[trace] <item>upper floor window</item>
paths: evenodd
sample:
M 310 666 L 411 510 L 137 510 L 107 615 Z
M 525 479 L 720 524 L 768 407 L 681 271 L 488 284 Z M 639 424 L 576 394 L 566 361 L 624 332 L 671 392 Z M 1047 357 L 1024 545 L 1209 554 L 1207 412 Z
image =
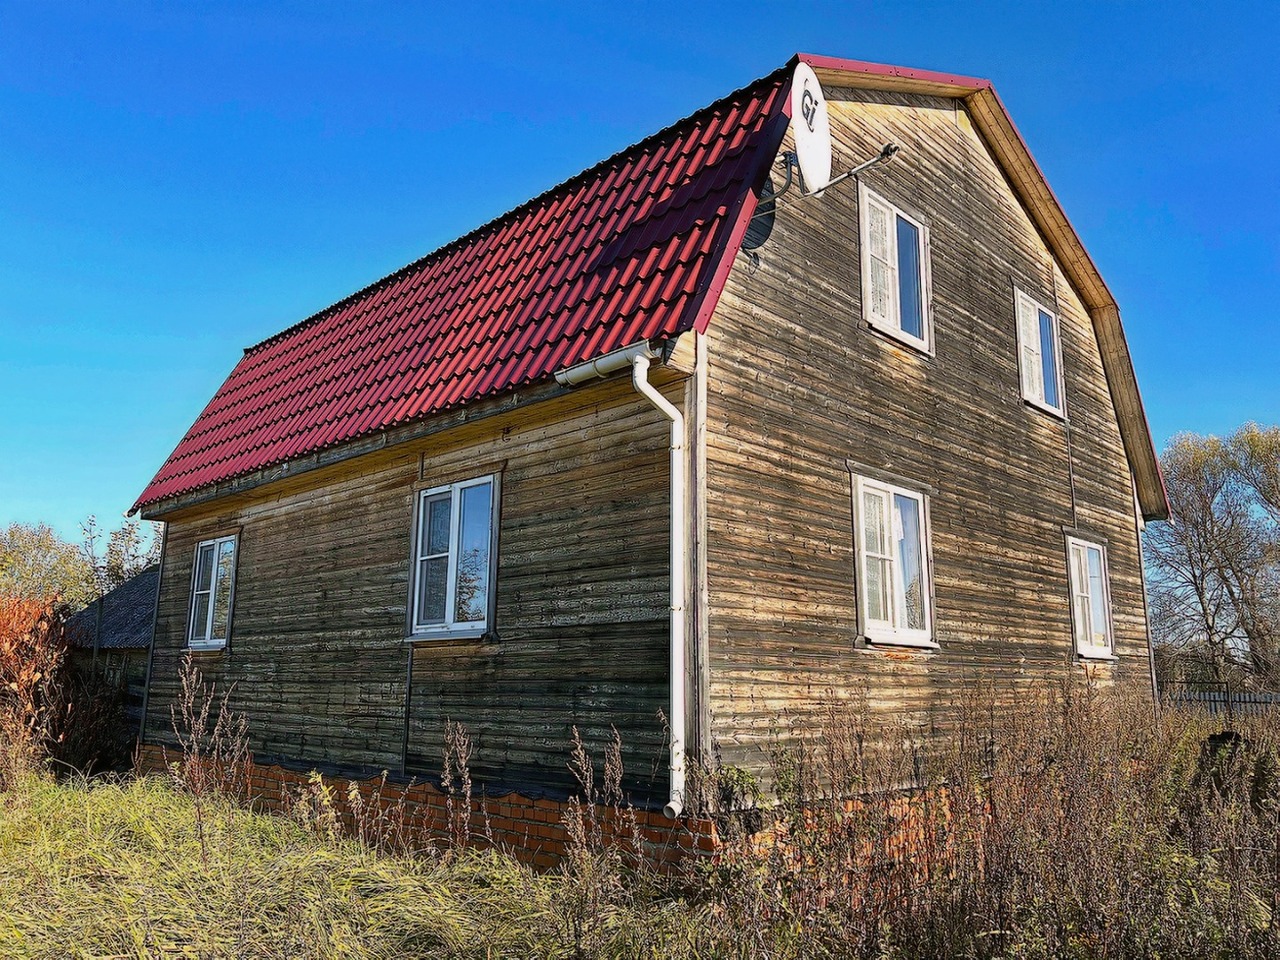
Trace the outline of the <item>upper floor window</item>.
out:
M 419 494 L 415 536 L 411 605 L 411 628 L 413 635 L 443 633 L 479 636 L 491 629 L 495 549 L 496 481 L 492 475 L 428 489 Z
M 869 641 L 935 647 L 933 642 L 927 511 L 925 497 L 920 493 L 865 477 L 856 477 L 854 484 L 858 589 L 863 633 Z
M 860 189 L 860 206 L 862 297 L 864 318 L 869 324 L 925 352 L 932 350 L 929 311 L 930 296 L 928 231 L 926 226 L 863 185 Z
M 1105 546 L 1068 536 L 1067 541 L 1073 628 L 1077 652 L 1081 657 L 1096 658 L 1111 658 L 1113 654 L 1113 643 L 1108 579 Z
M 1057 318 L 1054 313 L 1021 291 L 1015 291 L 1022 396 L 1027 401 L 1060 416 L 1064 414 L 1063 390 L 1060 343 Z
M 191 649 L 217 649 L 225 646 L 229 637 L 234 589 L 235 562 L 237 541 L 235 535 L 199 542 L 195 554 L 188 634 L 188 644 Z

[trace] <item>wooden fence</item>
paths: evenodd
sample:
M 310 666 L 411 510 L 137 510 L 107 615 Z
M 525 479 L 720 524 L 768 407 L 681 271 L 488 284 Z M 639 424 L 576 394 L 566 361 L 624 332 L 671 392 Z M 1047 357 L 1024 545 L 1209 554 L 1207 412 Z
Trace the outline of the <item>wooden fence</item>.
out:
M 1202 709 L 1215 716 L 1223 716 L 1229 720 L 1235 717 L 1260 716 L 1272 710 L 1280 709 L 1280 693 L 1242 690 L 1236 689 L 1227 684 L 1168 682 L 1161 685 L 1160 695 L 1163 704 L 1178 709 Z

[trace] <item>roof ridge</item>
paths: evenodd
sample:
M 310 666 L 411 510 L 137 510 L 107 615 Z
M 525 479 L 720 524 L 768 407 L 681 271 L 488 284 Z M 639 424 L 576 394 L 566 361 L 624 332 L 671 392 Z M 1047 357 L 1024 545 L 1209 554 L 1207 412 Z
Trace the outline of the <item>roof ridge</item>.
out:
M 504 224 L 513 218 L 629 155 L 648 144 L 710 113 L 723 104 L 758 86 L 783 79 L 794 66 L 797 58 L 793 56 L 782 66 L 740 87 L 645 137 L 617 151 L 608 157 L 578 172 L 538 194 L 461 235 L 285 328 L 244 349 L 246 356 L 269 346 L 330 315 L 351 303 L 365 297 L 435 259 L 440 258 Z

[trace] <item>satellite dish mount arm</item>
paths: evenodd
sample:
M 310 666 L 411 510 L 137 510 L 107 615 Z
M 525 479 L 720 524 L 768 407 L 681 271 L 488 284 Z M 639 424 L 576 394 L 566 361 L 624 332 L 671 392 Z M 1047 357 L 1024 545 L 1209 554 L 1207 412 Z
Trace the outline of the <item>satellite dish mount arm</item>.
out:
M 801 191 L 796 200 L 817 196 L 832 186 L 854 177 L 871 167 L 889 162 L 901 150 L 898 145 L 890 142 L 884 144 L 876 156 L 832 179 L 816 191 L 806 192 L 801 173 L 800 178 Z M 796 182 L 795 172 L 799 170 L 798 161 L 795 152 L 787 151 L 781 155 L 786 168 L 786 179 L 782 187 L 766 198 L 762 196 L 759 208 L 752 219 L 775 212 L 778 206 L 777 202 Z

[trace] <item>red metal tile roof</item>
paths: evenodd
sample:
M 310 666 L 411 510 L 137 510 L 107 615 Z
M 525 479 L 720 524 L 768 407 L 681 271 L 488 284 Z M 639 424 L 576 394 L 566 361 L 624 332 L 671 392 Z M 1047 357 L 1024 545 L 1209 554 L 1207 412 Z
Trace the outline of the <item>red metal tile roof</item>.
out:
M 479 229 L 246 351 L 241 360 L 134 505 L 133 510 L 551 376 L 554 371 L 638 341 L 669 337 L 706 324 L 754 204 L 752 189 L 776 150 L 786 123 L 785 70 L 757 81 L 590 169 Z

